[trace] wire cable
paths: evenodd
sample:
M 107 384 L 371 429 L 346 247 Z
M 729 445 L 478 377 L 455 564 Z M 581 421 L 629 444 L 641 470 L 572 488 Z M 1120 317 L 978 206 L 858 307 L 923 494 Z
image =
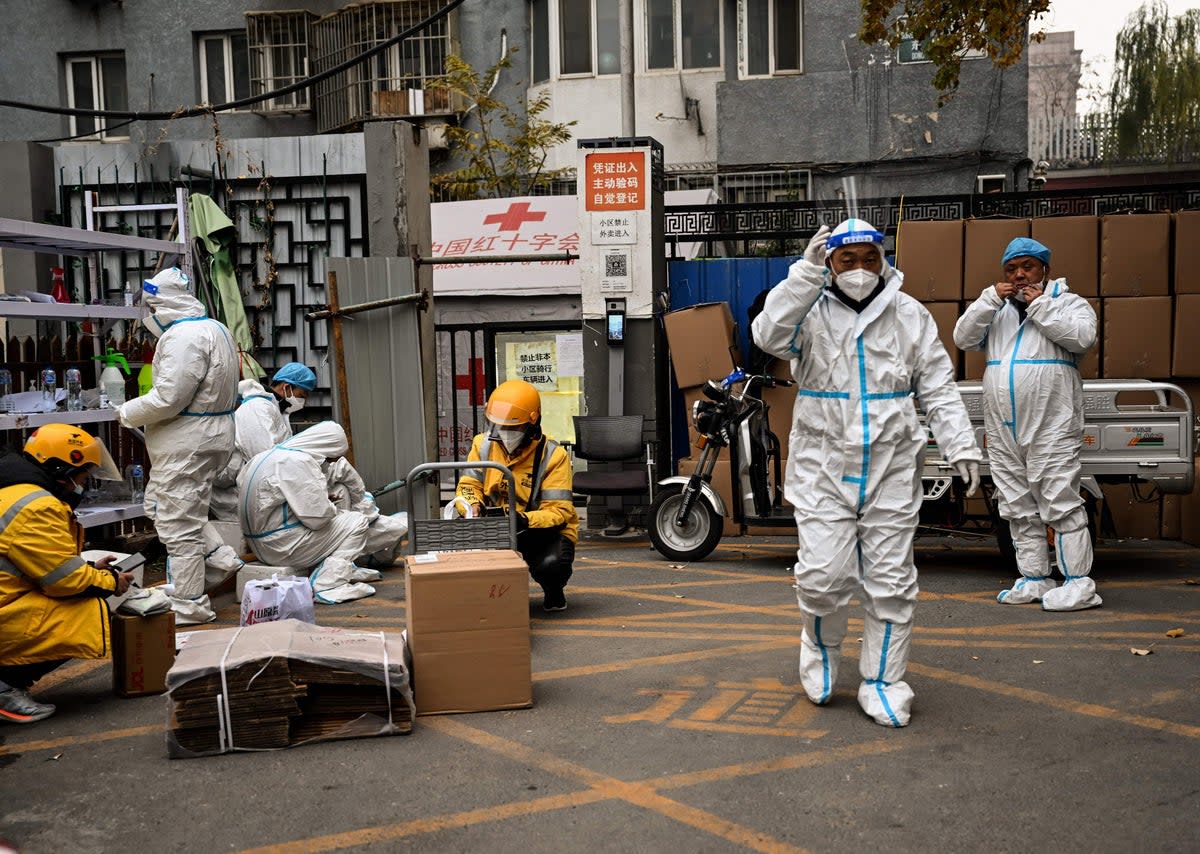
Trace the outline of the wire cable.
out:
M 52 114 L 71 116 L 88 116 L 135 121 L 153 121 L 185 118 L 234 110 L 304 89 L 321 82 L 375 56 L 418 33 L 445 17 L 466 0 L 450 0 L 438 11 L 404 31 L 329 69 L 281 88 L 245 98 L 217 105 L 196 105 L 171 111 L 123 111 L 74 108 L 30 103 L 0 97 L 0 106 Z

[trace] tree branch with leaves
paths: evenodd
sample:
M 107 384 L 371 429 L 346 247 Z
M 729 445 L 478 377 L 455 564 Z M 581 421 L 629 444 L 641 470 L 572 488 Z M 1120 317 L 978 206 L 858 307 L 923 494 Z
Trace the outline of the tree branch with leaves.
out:
M 490 93 L 501 72 L 512 67 L 513 47 L 495 65 L 480 73 L 459 56 L 447 56 L 444 76 L 429 83 L 429 87 L 448 91 L 452 100 L 468 105 L 459 123 L 447 125 L 445 131 L 448 151 L 466 165 L 431 178 L 433 187 L 452 199 L 497 198 L 530 195 L 536 188 L 545 187 L 570 174 L 570 169 L 546 169 L 546 163 L 552 149 L 572 139 L 571 129 L 577 122 L 552 122 L 544 117 L 551 105 L 549 93 L 543 89 L 527 100 L 523 110 L 515 110 Z

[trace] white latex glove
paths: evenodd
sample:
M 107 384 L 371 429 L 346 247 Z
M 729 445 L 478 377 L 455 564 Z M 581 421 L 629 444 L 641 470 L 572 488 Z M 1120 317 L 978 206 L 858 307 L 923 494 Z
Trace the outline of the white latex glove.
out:
M 127 413 L 127 406 L 123 404 L 116 409 L 118 422 L 123 426 L 128 427 L 134 426 L 129 421 Z
M 967 486 L 966 496 L 971 497 L 977 492 L 980 482 L 980 464 L 976 461 L 971 460 L 969 461 L 960 461 L 954 464 L 954 466 L 958 474 Z
M 825 263 L 825 256 L 824 251 L 827 240 L 831 233 L 829 226 L 823 224 L 813 236 L 810 240 L 804 252 L 804 260 L 818 267 L 824 267 Z

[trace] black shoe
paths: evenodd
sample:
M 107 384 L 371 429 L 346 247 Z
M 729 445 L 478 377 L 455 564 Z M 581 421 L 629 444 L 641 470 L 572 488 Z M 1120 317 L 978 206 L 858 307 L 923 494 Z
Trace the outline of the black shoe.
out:
M 33 723 L 51 716 L 56 710 L 55 705 L 38 703 L 24 690 L 13 688 L 6 691 L 0 692 L 0 722 L 23 724 Z M 562 607 L 565 608 L 565 601 Z
M 560 589 L 556 590 L 546 590 L 543 605 L 543 610 L 547 612 L 552 612 L 563 611 L 567 609 L 567 604 L 564 590 Z

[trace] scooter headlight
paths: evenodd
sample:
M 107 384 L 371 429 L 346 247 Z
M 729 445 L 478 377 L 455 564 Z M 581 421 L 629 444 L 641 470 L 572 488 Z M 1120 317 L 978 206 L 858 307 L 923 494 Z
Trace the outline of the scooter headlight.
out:
M 693 403 L 692 412 L 692 421 L 697 431 L 702 434 L 709 433 L 715 425 L 716 415 L 716 407 L 713 403 L 703 400 L 698 400 Z

